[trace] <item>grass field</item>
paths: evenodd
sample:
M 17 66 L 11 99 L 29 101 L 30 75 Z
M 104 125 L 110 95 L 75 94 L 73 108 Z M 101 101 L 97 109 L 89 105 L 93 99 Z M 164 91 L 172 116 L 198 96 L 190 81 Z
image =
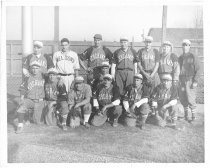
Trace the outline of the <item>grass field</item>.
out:
M 114 128 L 108 123 L 101 127 L 91 127 L 89 130 L 82 126 L 75 129 L 69 128 L 67 132 L 63 132 L 59 127 L 38 126 L 31 124 L 30 126 L 26 126 L 23 134 L 15 134 L 13 125 L 14 113 L 17 105 L 16 102 L 18 94 L 16 86 L 10 87 L 11 84 L 15 84 L 10 82 L 8 85 L 8 96 L 7 100 L 8 110 L 8 162 L 11 163 L 53 163 L 57 162 L 70 163 L 89 163 L 93 162 L 110 163 L 121 163 L 119 162 L 140 163 L 145 162 L 172 163 L 176 162 L 183 163 L 201 163 L 205 162 L 204 151 L 205 153 L 204 140 L 204 104 L 198 104 L 197 111 L 197 119 L 192 125 L 183 120 L 178 121 L 178 124 L 182 126 L 184 129 L 180 131 L 174 130 L 170 128 L 161 128 L 148 123 L 143 131 L 138 128 L 132 128 L 126 127 L 121 124 L 116 128 Z

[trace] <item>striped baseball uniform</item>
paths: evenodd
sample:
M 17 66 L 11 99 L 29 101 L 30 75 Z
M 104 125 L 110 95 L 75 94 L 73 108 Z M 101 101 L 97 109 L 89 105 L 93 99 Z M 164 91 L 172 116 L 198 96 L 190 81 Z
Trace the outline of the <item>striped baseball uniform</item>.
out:
M 59 75 L 61 75 L 61 79 L 62 79 L 66 87 L 67 92 L 71 91 L 70 90 L 71 84 L 74 79 L 75 70 L 79 70 L 80 68 L 79 62 L 78 60 L 78 56 L 75 52 L 70 50 L 66 52 L 58 51 L 53 55 L 53 62 L 55 66 L 55 67 L 58 71 Z

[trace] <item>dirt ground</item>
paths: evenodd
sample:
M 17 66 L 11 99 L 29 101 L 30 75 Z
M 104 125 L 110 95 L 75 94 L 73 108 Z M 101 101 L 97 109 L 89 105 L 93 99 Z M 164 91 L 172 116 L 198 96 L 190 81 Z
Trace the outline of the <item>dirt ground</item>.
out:
M 178 125 L 182 126 L 183 130 L 180 131 L 169 128 L 161 128 L 151 124 L 146 124 L 144 131 L 137 128 L 126 127 L 121 124 L 116 128 L 114 128 L 108 123 L 101 127 L 91 127 L 89 130 L 82 126 L 74 129 L 68 128 L 68 132 L 64 132 L 59 128 L 55 126 L 50 127 L 45 125 L 41 126 L 32 125 L 25 126 L 24 133 L 20 134 L 16 134 L 14 131 L 14 125 L 13 121 L 15 117 L 14 112 L 17 106 L 16 102 L 18 95 L 18 81 L 14 86 L 14 81 L 8 81 L 8 93 L 7 97 L 8 115 L 8 162 L 11 163 L 90 163 L 119 163 L 123 162 L 134 163 L 154 163 L 172 163 L 176 162 L 183 163 L 205 163 L 204 128 L 204 104 L 198 104 L 197 111 L 197 119 L 192 125 L 183 120 L 178 121 Z

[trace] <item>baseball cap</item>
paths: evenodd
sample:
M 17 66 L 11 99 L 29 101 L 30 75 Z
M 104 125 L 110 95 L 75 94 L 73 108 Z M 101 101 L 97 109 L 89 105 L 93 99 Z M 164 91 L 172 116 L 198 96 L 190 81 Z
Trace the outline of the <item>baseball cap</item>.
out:
M 134 78 L 143 79 L 143 76 L 140 74 L 136 74 L 135 73 Z
M 81 76 L 77 76 L 75 79 L 75 83 L 83 83 L 84 82 L 84 78 Z
M 122 37 L 120 37 L 120 41 L 129 41 L 128 38 L 129 37 L 124 36 Z
M 101 65 L 101 67 L 110 67 L 109 62 L 102 62 Z
M 39 48 L 43 48 L 43 43 L 40 41 L 34 41 L 34 44 L 32 45 L 39 47 Z
M 164 40 L 163 45 L 167 45 L 172 47 L 172 45 L 170 41 L 165 41 Z
M 153 37 L 149 36 L 146 36 L 144 40 L 144 42 L 152 42 L 153 41 Z
M 102 40 L 102 35 L 100 34 L 95 34 L 94 37 L 95 39 L 99 39 Z
M 58 72 L 55 68 L 51 68 L 49 69 L 48 69 L 47 73 L 50 74 L 58 74 Z
M 30 63 L 31 68 L 32 66 L 41 67 L 41 63 L 37 62 L 38 61 L 34 61 Z
M 161 74 L 160 77 L 162 79 L 168 80 L 172 80 L 172 78 L 171 74 L 165 73 L 166 74 Z
M 103 78 L 104 79 L 108 79 L 112 80 L 112 76 L 109 74 L 105 74 Z
M 183 44 L 191 45 L 191 44 L 190 40 L 186 39 L 184 39 L 182 43 Z

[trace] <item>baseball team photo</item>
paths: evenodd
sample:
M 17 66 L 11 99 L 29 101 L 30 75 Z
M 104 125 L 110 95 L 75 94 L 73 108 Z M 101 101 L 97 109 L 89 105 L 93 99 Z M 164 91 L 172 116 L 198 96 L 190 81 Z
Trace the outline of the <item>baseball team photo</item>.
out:
M 140 3 L 127 5 L 120 4 L 116 5 L 107 4 L 104 6 L 99 3 L 94 4 L 51 6 L 6 6 L 6 44 L 7 122 L 7 164 L 14 163 L 205 163 L 204 104 L 204 64 L 203 5 L 198 3 L 197 5 L 145 5 Z

